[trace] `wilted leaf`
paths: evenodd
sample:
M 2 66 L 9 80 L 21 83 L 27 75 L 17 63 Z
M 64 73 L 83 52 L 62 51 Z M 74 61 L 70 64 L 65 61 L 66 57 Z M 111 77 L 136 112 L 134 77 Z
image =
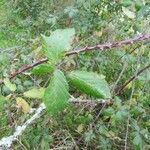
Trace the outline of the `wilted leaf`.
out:
M 71 47 L 71 43 L 75 34 L 75 30 L 72 28 L 68 28 L 70 29 L 60 29 L 56 30 L 53 32 L 52 33 L 49 37 L 47 37 L 43 35 L 42 36 L 44 40 L 44 46 L 45 46 L 44 48 L 45 54 L 48 58 L 51 63 L 52 64 L 53 64 L 57 63 L 59 59 L 63 56 L 65 51 L 68 51 Z
M 66 79 L 64 75 L 60 70 L 56 70 L 54 73 L 54 75 L 50 83 L 45 92 L 43 100 L 47 108 L 48 112 L 50 112 L 52 114 L 56 113 L 62 110 L 67 106 L 69 97 L 68 89 L 68 85 Z
M 100 37 L 102 36 L 103 32 L 101 31 L 95 31 L 94 34 L 95 36 Z
M 14 92 L 16 89 L 16 85 L 11 83 L 9 79 L 7 78 L 5 78 L 4 81 L 5 86 L 8 88 L 9 88 L 9 90 Z
M 71 84 L 75 86 L 76 88 L 85 93 L 98 98 L 111 98 L 111 95 L 109 87 L 103 76 L 101 76 L 97 74 L 92 72 L 78 71 L 74 71 L 72 72 L 71 72 L 68 76 L 70 83 Z
M 84 128 L 84 126 L 85 125 L 81 124 L 77 127 L 77 132 L 80 133 L 82 133 Z
M 17 99 L 16 97 L 16 102 L 18 106 L 22 108 L 22 110 L 24 113 L 28 113 L 30 110 L 30 106 L 29 105 L 23 98 L 19 97 Z
M 42 99 L 44 95 L 45 89 L 46 88 L 34 88 L 28 91 L 24 92 L 24 96 L 29 98 L 38 99 Z

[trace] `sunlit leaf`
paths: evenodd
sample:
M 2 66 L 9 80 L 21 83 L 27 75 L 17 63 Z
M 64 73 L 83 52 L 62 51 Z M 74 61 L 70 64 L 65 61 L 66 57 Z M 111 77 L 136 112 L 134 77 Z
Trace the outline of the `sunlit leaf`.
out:
M 127 8 L 126 7 L 122 7 L 122 10 L 123 12 L 128 18 L 133 19 L 135 18 L 135 13 L 131 11 Z
M 70 83 L 70 84 L 74 86 L 81 91 L 92 96 L 99 98 L 111 98 L 111 95 L 108 83 L 106 81 L 104 78 L 104 77 L 92 72 L 78 71 L 74 71 L 72 72 L 68 75 L 68 76 Z
M 53 31 L 49 37 L 47 37 L 43 35 L 42 36 L 44 40 L 44 48 L 45 54 L 48 58 L 51 64 L 54 64 L 58 62 L 60 58 L 64 55 L 64 52 L 70 50 L 72 41 L 75 34 L 75 30 L 72 28 L 68 28 L 70 29 L 60 29 L 54 31 L 54 33 Z
M 4 81 L 5 86 L 8 88 L 9 88 L 9 90 L 14 92 L 16 89 L 16 85 L 11 83 L 9 79 L 7 78 L 5 78 Z
M 42 99 L 44 95 L 45 89 L 46 88 L 32 88 L 31 90 L 24 92 L 24 96 L 29 98 L 38 99 Z

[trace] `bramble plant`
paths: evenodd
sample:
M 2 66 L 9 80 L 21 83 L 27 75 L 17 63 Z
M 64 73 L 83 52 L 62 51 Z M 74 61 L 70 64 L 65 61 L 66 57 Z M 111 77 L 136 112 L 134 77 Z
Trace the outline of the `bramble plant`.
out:
M 60 111 L 66 107 L 69 101 L 69 88 L 68 83 L 74 86 L 79 90 L 87 94 L 96 98 L 108 99 L 112 98 L 111 97 L 110 89 L 108 84 L 105 80 L 105 77 L 94 72 L 78 71 L 67 72 L 67 73 L 66 77 L 62 71 L 58 69 L 58 65 L 65 56 L 65 53 L 69 51 L 71 48 L 71 44 L 75 35 L 75 30 L 72 28 L 69 29 L 62 29 L 64 30 L 59 29 L 51 33 L 52 34 L 48 37 L 42 35 L 43 39 L 44 54 L 48 59 L 48 60 L 47 64 L 41 66 L 37 70 L 35 67 L 37 74 L 41 74 L 45 68 L 46 66 L 46 71 L 50 72 L 54 75 L 53 76 L 50 82 L 50 83 L 46 89 L 44 95 L 43 100 L 46 106 L 48 111 L 51 113 L 55 112 L 55 113 Z M 47 67 L 49 67 L 52 69 L 47 69 Z M 34 69 L 33 72 L 35 72 Z M 44 73 L 46 73 L 45 70 Z
M 0 149 L 38 149 L 42 150 L 53 149 L 78 149 L 125 150 L 146 150 L 150 149 L 150 100 L 150 43 L 150 4 L 149 0 L 63 0 L 0 0 L 0 93 Z

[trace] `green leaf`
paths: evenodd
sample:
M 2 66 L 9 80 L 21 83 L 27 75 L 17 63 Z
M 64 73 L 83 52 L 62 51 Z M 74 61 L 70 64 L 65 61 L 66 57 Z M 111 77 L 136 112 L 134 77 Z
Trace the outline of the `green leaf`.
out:
M 3 111 L 4 107 L 5 102 L 6 102 L 4 97 L 0 95 L 0 113 L 2 109 Z
M 122 7 L 122 10 L 123 12 L 128 18 L 133 19 L 135 18 L 135 13 L 129 10 L 128 8 Z
M 16 85 L 11 83 L 9 79 L 7 78 L 5 78 L 4 81 L 5 86 L 8 88 L 9 88 L 9 90 L 14 92 L 16 89 Z
M 133 138 L 133 143 L 137 150 L 140 150 L 144 148 L 142 148 L 143 146 L 143 141 L 139 133 L 137 131 L 135 134 L 134 140 Z
M 0 67 L 1 67 L 9 63 L 9 59 L 6 53 L 3 52 L 3 54 L 0 54 Z
M 127 119 L 128 113 L 128 111 L 126 110 L 119 110 L 115 115 L 116 122 L 117 121 L 124 121 L 122 120 Z
M 42 99 L 44 95 L 45 89 L 46 88 L 34 88 L 28 91 L 24 92 L 24 96 L 28 98 L 38 99 Z
M 68 85 L 66 79 L 64 75 L 60 70 L 56 70 L 54 73 L 54 74 L 53 78 L 52 78 L 50 83 L 45 92 L 43 100 L 46 106 L 48 111 L 50 114 L 54 114 L 58 112 L 63 110 L 67 105 L 68 103 L 69 96 L 68 89 L 69 91 Z
M 71 72 L 68 76 L 70 83 L 71 84 L 81 91 L 85 93 L 95 97 L 98 98 L 111 98 L 111 95 L 109 87 L 107 83 L 102 75 L 101 76 L 97 74 L 92 72 L 78 71 L 75 71 Z
M 115 112 L 113 108 L 111 107 L 108 108 L 103 111 L 103 115 L 106 116 L 107 116 L 111 117 Z
M 41 65 L 36 67 L 32 70 L 32 74 L 37 75 L 45 75 L 52 72 L 54 70 L 53 66 L 52 66 L 49 64 L 43 64 Z
M 142 74 L 138 76 L 138 80 L 146 81 L 150 81 L 150 70 L 145 70 Z
M 71 43 L 75 34 L 75 30 L 72 28 L 68 28 L 70 29 L 60 29 L 56 30 L 53 32 L 52 33 L 49 37 L 47 37 L 43 35 L 42 36 L 44 40 L 44 48 L 45 54 L 48 58 L 51 64 L 56 64 L 59 60 L 60 59 L 63 57 L 65 51 L 68 51 L 71 47 Z
M 5 97 L 4 98 L 1 94 L 0 96 L 0 126 L 1 130 L 5 125 L 6 127 L 7 121 L 7 115 L 5 111 L 6 108 L 4 107 L 6 102 Z M 2 133 L 1 131 L 0 133 Z
M 127 7 L 132 5 L 133 1 L 131 0 L 122 0 L 121 3 L 124 7 Z

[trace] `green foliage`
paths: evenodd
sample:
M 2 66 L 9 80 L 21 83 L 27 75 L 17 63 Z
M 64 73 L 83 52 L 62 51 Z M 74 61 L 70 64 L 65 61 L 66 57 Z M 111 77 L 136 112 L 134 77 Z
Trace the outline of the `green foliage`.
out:
M 1 127 L 6 126 L 7 122 L 7 117 L 5 111 L 5 106 L 6 102 L 5 97 L 4 98 L 1 94 L 0 97 L 0 128 L 3 128 Z M 0 131 L 0 133 L 1 133 L 1 132 Z
M 30 117 L 29 113 L 23 114 L 20 107 L 19 108 L 15 100 L 19 97 L 20 101 L 24 96 L 26 101 L 22 102 L 24 110 L 27 105 L 33 108 L 38 107 L 42 99 L 46 105 L 49 113 L 46 113 L 27 129 L 23 135 L 19 139 L 19 143 L 14 143 L 11 149 L 57 149 L 61 148 L 72 149 L 112 149 L 116 150 L 121 149 L 125 149 L 125 142 L 127 145 L 126 149 L 150 149 L 150 121 L 149 112 L 150 101 L 149 70 L 145 71 L 126 87 L 123 93 L 114 98 L 110 93 L 115 93 L 115 90 L 110 92 L 111 87 L 120 86 L 125 82 L 140 69 L 148 63 L 150 59 L 150 55 L 149 51 L 150 47 L 149 41 L 118 48 L 113 48 L 112 51 L 96 51 L 74 55 L 65 59 L 64 54 L 66 50 L 77 49 L 88 46 L 93 46 L 99 43 L 118 41 L 132 37 L 140 33 L 150 33 L 150 4 L 149 0 L 122 0 L 118 1 L 106 0 L 61 0 L 57 1 L 41 0 L 21 0 L 17 1 L 11 0 L 10 1 L 0 0 L 0 80 L 5 78 L 5 85 L 1 85 L 1 95 L 5 96 L 6 102 L 3 97 L 0 97 L 0 138 L 10 135 L 16 126 L 22 124 Z M 45 56 L 49 59 L 48 63 L 37 66 L 32 70 L 21 74 L 9 82 L 6 78 L 26 64 L 31 64 L 37 60 L 45 58 Z M 112 98 L 112 104 L 108 106 L 98 104 L 93 106 L 93 103 L 74 103 L 68 106 L 68 100 L 70 96 L 68 92 L 75 97 L 78 97 L 79 101 L 90 99 L 97 103 L 94 98 L 104 98 L 102 99 Z M 64 74 L 68 74 L 68 78 L 70 87 L 69 88 Z M 126 64 L 125 70 L 120 77 L 124 64 Z M 73 49 L 71 43 L 73 37 L 74 37 Z M 50 118 L 49 114 L 58 114 Z M 85 71 L 72 71 L 74 70 L 87 70 Z M 41 39 L 41 34 L 45 36 Z M 105 80 L 101 74 L 105 75 Z M 43 51 L 46 53 L 43 57 Z
M 64 52 L 70 50 L 71 46 L 71 43 L 73 39 L 75 32 L 75 31 L 72 27 L 71 29 L 67 29 L 61 30 L 59 29 L 51 33 L 52 34 L 48 37 L 44 36 L 44 35 L 42 36 L 44 40 L 44 48 L 45 54 L 48 58 L 51 64 L 53 64 L 57 63 L 64 54 Z
M 0 111 L 4 109 L 5 99 L 4 97 L 0 95 Z
M 68 75 L 68 76 L 70 83 L 71 84 L 73 85 L 78 89 L 84 92 L 85 93 L 98 98 L 111 98 L 111 95 L 109 87 L 106 81 L 105 80 L 103 75 L 101 75 L 101 76 L 97 74 L 92 72 L 78 71 L 74 71 L 72 72 Z
M 18 13 L 21 17 L 25 18 L 27 17 L 31 17 L 33 19 L 37 19 L 40 13 L 45 10 L 48 10 L 49 6 L 51 5 L 52 1 L 51 2 L 46 0 L 42 1 L 44 0 L 36 1 L 38 0 L 32 0 L 34 1 L 27 0 L 15 1 L 15 2 L 12 0 L 10 2 L 9 0 L 9 5 L 10 3 L 11 7 L 14 11 L 14 13 Z
M 10 62 L 9 61 L 7 54 L 3 53 L 5 54 L 0 54 L 0 65 L 1 67 Z
M 128 9 L 124 7 L 122 7 L 122 10 L 127 17 L 131 19 L 134 19 L 135 17 L 135 16 L 134 12 L 132 12 Z
M 29 98 L 38 99 L 42 99 L 44 95 L 45 89 L 46 88 L 32 88 L 32 89 L 23 93 L 25 97 Z
M 43 64 L 41 65 L 36 67 L 32 70 L 32 74 L 41 76 L 44 75 L 48 75 L 46 74 L 50 73 L 54 71 L 52 66 L 48 64 Z
M 9 79 L 7 77 L 5 80 L 4 78 L 4 83 L 7 88 L 9 88 L 9 91 L 10 89 L 13 93 L 16 89 L 16 85 L 11 83 Z
M 50 114 L 54 114 L 57 113 L 57 112 L 62 110 L 67 106 L 69 97 L 68 89 L 68 84 L 63 73 L 59 70 L 57 70 L 54 72 L 54 76 L 52 78 L 50 83 L 45 92 L 43 100 L 47 108 L 47 110 Z
M 136 150 L 140 150 L 143 149 L 143 141 L 140 134 L 137 132 L 136 131 L 135 136 L 133 140 L 133 144 L 134 144 Z

